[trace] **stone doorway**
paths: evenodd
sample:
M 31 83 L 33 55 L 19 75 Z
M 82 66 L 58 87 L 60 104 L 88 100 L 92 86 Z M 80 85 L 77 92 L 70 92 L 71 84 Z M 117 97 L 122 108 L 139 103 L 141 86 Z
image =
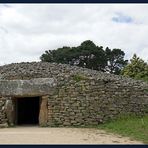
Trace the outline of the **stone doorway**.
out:
M 24 124 L 37 124 L 40 126 L 46 126 L 50 124 L 49 122 L 51 119 L 51 111 L 49 106 L 48 105 L 48 99 L 54 94 L 56 90 L 55 86 L 56 86 L 55 80 L 52 78 L 33 78 L 35 79 L 25 80 L 2 80 L 0 84 L 1 91 L 0 92 L 0 96 L 6 98 L 6 101 L 3 110 L 5 111 L 6 115 L 6 123 L 11 126 L 15 125 Z M 34 108 L 34 113 L 32 113 Z M 47 112 L 50 110 L 50 113 Z M 32 107 L 36 106 L 35 107 L 35 108 Z M 31 117 L 26 117 L 29 116 Z
M 22 98 L 17 98 L 16 101 L 16 124 L 19 125 L 38 125 L 39 123 L 39 117 L 40 103 L 41 99 L 40 101 L 40 97 L 26 97 Z
M 6 116 L 8 120 L 8 125 L 12 126 L 15 125 L 32 125 L 47 126 L 48 114 L 48 97 L 50 96 L 41 96 L 39 97 L 13 97 L 8 98 L 9 100 L 8 99 L 5 106 L 6 110 Z

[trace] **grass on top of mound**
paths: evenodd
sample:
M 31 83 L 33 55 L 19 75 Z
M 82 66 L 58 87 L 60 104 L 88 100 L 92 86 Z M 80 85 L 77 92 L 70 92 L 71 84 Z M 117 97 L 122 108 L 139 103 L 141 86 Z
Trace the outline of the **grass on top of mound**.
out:
M 146 116 L 141 117 L 131 116 L 127 116 L 121 117 L 115 120 L 110 121 L 106 123 L 98 125 L 98 128 L 101 129 L 106 130 L 106 131 L 122 135 L 122 136 L 126 136 L 132 138 L 130 139 L 141 141 L 145 143 L 146 144 L 148 144 L 148 115 Z

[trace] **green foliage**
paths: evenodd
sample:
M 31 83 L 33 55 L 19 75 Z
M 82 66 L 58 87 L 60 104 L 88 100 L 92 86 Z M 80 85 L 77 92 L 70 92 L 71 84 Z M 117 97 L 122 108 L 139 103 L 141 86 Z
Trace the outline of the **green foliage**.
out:
M 148 92 L 148 89 L 143 90 L 146 92 Z
M 148 144 L 148 115 L 146 116 L 141 117 L 133 116 L 124 116 L 112 121 L 102 124 L 98 125 L 98 128 L 103 129 L 107 131 L 119 134 L 123 136 L 131 137 L 133 139 L 143 141 L 143 142 Z
M 84 76 L 78 74 L 73 76 L 73 81 L 74 79 L 77 83 L 78 82 L 82 80 L 84 80 L 88 79 Z
M 122 75 L 132 77 L 130 78 L 140 79 L 146 81 L 148 81 L 148 64 L 138 57 L 137 56 L 135 53 L 130 61 L 130 63 L 126 66 L 124 68 L 121 72 Z
M 45 53 L 40 57 L 41 61 L 48 62 L 53 62 L 67 64 L 74 65 L 91 69 L 118 74 L 120 74 L 119 73 L 123 67 L 127 62 L 128 61 L 124 60 L 124 52 L 119 49 L 114 49 L 112 50 L 108 48 L 105 51 L 102 46 L 96 46 L 92 41 L 88 40 L 87 40 L 83 42 L 82 42 L 80 46 L 74 47 L 65 47 L 59 48 L 55 50 L 51 50 L 45 51 Z
M 105 51 L 106 53 L 107 63 L 108 63 L 106 67 L 106 71 L 111 72 L 109 73 L 120 74 L 121 69 L 126 65 L 127 65 L 128 60 L 124 60 L 125 53 L 120 49 L 114 49 L 112 50 L 107 47 Z

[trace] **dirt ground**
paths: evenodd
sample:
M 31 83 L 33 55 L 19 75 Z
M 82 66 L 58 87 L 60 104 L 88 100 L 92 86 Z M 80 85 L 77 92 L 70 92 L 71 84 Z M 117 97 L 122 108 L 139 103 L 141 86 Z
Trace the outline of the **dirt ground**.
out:
M 33 127 L 29 126 L 31 127 L 20 127 L 8 128 L 4 128 L 0 129 L 0 144 L 142 144 L 142 142 L 130 140 L 129 138 L 124 137 L 117 135 L 116 135 L 109 133 L 104 132 L 106 131 L 96 129 L 84 128 L 49 128 Z

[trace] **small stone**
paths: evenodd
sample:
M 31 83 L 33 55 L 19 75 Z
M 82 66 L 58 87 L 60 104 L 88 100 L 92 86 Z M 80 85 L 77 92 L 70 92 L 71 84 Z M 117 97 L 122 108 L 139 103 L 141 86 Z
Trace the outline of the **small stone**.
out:
M 0 124 L 0 128 L 7 128 L 8 126 L 8 124 L 6 123 L 2 123 L 4 124 Z

